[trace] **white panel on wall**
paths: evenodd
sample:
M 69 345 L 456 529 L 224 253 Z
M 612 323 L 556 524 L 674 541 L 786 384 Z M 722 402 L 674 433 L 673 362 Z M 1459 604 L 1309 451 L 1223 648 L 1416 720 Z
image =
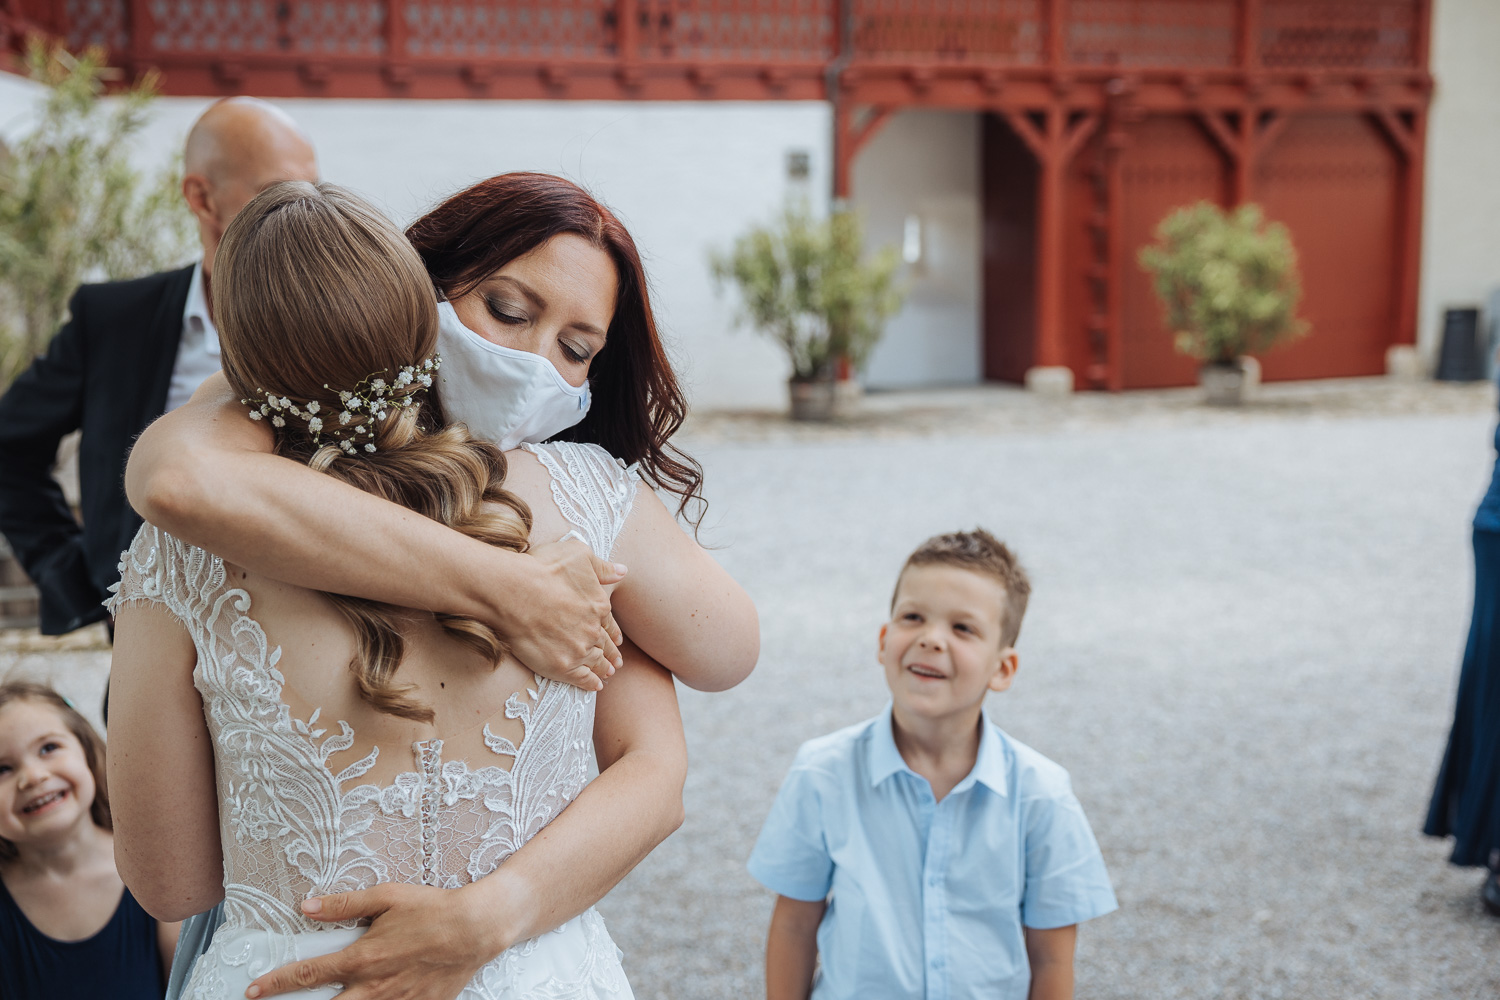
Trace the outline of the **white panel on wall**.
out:
M 915 262 L 903 265 L 900 276 L 908 292 L 904 309 L 892 319 L 864 374 L 867 386 L 878 388 L 978 382 L 981 374 L 982 261 L 978 115 L 968 112 L 919 110 L 900 113 L 891 119 L 855 159 L 851 201 L 864 213 L 870 247 L 889 245 L 920 253 Z
M 536 170 L 561 174 L 584 185 L 617 212 L 637 242 L 645 262 L 657 318 L 695 405 L 706 409 L 783 407 L 786 363 L 775 345 L 749 331 L 733 329 L 734 297 L 715 293 L 705 259 L 710 248 L 724 247 L 749 224 L 770 219 L 783 203 L 787 190 L 787 153 L 806 150 L 813 174 L 806 185 L 824 209 L 829 186 L 831 110 L 822 102 L 708 103 L 278 100 L 313 136 L 324 177 L 363 193 L 403 223 L 468 183 L 509 170 Z M 187 130 L 208 102 L 200 99 L 162 99 L 142 147 L 158 161 L 179 149 Z
M 1500 100 L 1500 59 L 1500 5 L 1493 0 L 1438 0 L 1434 3 L 1431 63 L 1436 85 L 1429 123 L 1422 255 L 1423 267 L 1418 329 L 1424 355 L 1435 356 L 1443 309 L 1455 305 L 1485 305 L 1500 284 Z
M 41 93 L 41 86 L 26 78 L 7 72 L 0 72 L 0 140 L 11 142 L 28 131 L 33 118 L 33 111 Z

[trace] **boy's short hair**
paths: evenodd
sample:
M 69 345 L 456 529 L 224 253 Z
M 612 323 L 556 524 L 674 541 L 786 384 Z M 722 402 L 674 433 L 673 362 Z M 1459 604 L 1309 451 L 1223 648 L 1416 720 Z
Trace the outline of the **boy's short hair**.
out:
M 1013 552 L 1003 543 L 982 528 L 971 531 L 941 534 L 927 539 L 907 558 L 898 577 L 892 600 L 893 606 L 906 570 L 912 566 L 949 565 L 993 578 L 1001 584 L 1006 594 L 1001 620 L 1001 648 L 1014 645 L 1017 640 L 1031 589 L 1029 578 Z

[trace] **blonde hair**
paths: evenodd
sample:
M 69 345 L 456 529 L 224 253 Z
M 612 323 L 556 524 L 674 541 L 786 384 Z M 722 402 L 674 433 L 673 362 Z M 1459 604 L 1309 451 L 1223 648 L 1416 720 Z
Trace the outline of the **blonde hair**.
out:
M 0 709 L 13 702 L 28 701 L 44 704 L 52 708 L 60 715 L 65 726 L 80 744 L 95 785 L 94 799 L 90 806 L 90 817 L 95 825 L 107 831 L 112 831 L 112 818 L 106 780 L 105 743 L 93 726 L 67 699 L 45 684 L 25 681 L 12 681 L 0 684 Z M 10 841 L 0 837 L 0 863 L 10 862 L 19 856 L 16 846 Z
M 892 608 L 900 589 L 901 578 L 911 566 L 948 565 L 991 577 L 1000 583 L 1006 595 L 1001 620 L 1001 647 L 1013 646 L 1017 640 L 1031 591 L 1029 577 L 1010 548 L 981 527 L 970 531 L 947 533 L 931 537 L 922 543 L 907 559 L 901 570 L 892 599 Z
M 216 253 L 212 290 L 224 371 L 232 386 L 244 397 L 285 396 L 301 408 L 314 401 L 335 429 L 315 445 L 305 421 L 292 418 L 276 431 L 276 452 L 494 546 L 516 551 L 526 550 L 532 514 L 523 500 L 503 488 L 507 462 L 494 444 L 471 437 L 463 426 L 446 427 L 432 394 L 418 394 L 410 407 L 391 407 L 385 420 L 362 417 L 372 428 L 376 452 L 347 455 L 328 438 L 338 434 L 335 415 L 342 408 L 339 393 L 374 375 L 421 363 L 435 348 L 438 324 L 433 288 L 419 257 L 399 230 L 377 210 L 346 190 L 327 183 L 283 182 L 260 193 L 231 222 Z M 355 628 L 357 647 L 351 663 L 362 697 L 381 712 L 425 722 L 433 718 L 431 710 L 409 697 L 412 687 L 393 680 L 405 652 L 400 624 L 416 613 L 363 599 L 327 594 Z M 506 650 L 501 638 L 479 620 L 433 613 L 446 632 L 497 663 Z

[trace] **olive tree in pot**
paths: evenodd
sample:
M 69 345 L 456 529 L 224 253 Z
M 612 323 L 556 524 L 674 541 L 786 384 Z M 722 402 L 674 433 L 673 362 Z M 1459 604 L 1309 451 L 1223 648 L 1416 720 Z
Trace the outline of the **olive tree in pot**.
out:
M 788 382 L 791 416 L 797 420 L 828 420 L 838 414 L 840 405 L 837 376 L 841 367 L 860 372 L 880 337 L 886 320 L 900 308 L 902 297 L 894 282 L 898 260 L 895 248 L 885 248 L 873 255 L 866 255 L 860 218 L 850 210 L 836 211 L 825 219 L 816 219 L 802 202 L 788 205 L 772 225 L 754 227 L 737 238 L 728 252 L 710 254 L 710 268 L 720 287 L 733 283 L 742 301 L 739 320 L 775 340 L 786 352 L 792 371 Z
M 1306 324 L 1294 315 L 1302 292 L 1296 254 L 1285 226 L 1266 222 L 1260 207 L 1249 203 L 1229 212 L 1207 201 L 1173 211 L 1157 226 L 1156 243 L 1141 249 L 1140 264 L 1152 275 L 1178 350 L 1200 361 L 1200 380 L 1210 405 L 1236 405 L 1244 400 L 1248 357 L 1306 333 Z
M 148 177 L 132 165 L 129 148 L 147 124 L 159 77 L 152 71 L 115 98 L 104 100 L 105 82 L 113 76 L 102 51 L 92 49 L 75 56 L 62 47 L 33 39 L 24 58 L 30 77 L 43 84 L 33 128 L 8 147 L 0 143 L 0 390 L 33 361 L 64 318 L 69 298 L 81 281 L 133 277 L 183 263 L 192 256 L 192 218 L 182 201 L 177 163 Z

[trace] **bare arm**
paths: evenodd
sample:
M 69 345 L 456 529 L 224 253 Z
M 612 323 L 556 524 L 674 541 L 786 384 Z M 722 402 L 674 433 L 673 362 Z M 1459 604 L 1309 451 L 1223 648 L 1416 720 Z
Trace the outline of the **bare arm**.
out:
M 1029 1000 L 1072 1000 L 1074 993 L 1074 958 L 1077 930 L 1077 924 L 1058 928 L 1046 929 L 1025 928 L 1025 942 L 1032 975 Z
M 330 982 L 342 982 L 362 1000 L 418 996 L 435 1000 L 452 1000 L 480 967 L 513 945 L 553 929 L 597 902 L 682 823 L 682 791 L 687 765 L 685 741 L 670 674 L 626 644 L 626 663 L 598 698 L 594 740 L 602 773 L 554 820 L 491 875 L 457 891 L 396 884 L 320 898 L 315 920 L 375 917 L 369 933 L 342 952 L 282 968 L 257 979 L 251 995 L 267 996 Z
M 754 604 L 737 582 L 676 523 L 675 519 L 654 492 L 642 486 L 612 554 L 633 569 L 615 591 L 612 604 L 621 626 L 646 652 L 670 668 L 681 681 L 698 690 L 719 691 L 735 686 L 751 672 L 759 656 L 759 620 Z
M 107 763 L 117 870 L 141 906 L 160 921 L 176 921 L 211 908 L 222 896 L 222 862 L 212 742 L 191 676 L 197 657 L 187 631 L 162 607 L 138 603 L 122 606 L 117 616 L 110 685 L 110 718 Z
M 176 921 L 158 921 L 156 938 L 164 983 L 170 978 L 170 973 L 181 928 L 181 923 Z
M 826 908 L 826 900 L 809 902 L 778 895 L 773 913 L 768 936 L 766 956 L 766 976 L 767 1000 L 807 1000 L 811 993 L 817 957 L 816 934 Z
M 496 549 L 413 512 L 270 453 L 273 443 L 270 429 L 248 418 L 221 373 L 207 380 L 190 403 L 155 421 L 137 441 L 126 471 L 126 491 L 132 506 L 147 520 L 182 539 L 267 576 L 309 588 L 349 594 L 397 605 L 462 615 L 488 623 L 508 639 L 517 658 L 541 675 L 595 690 L 619 660 L 614 646 L 619 637 L 602 584 L 616 583 L 622 571 L 575 544 L 541 546 L 528 556 Z

